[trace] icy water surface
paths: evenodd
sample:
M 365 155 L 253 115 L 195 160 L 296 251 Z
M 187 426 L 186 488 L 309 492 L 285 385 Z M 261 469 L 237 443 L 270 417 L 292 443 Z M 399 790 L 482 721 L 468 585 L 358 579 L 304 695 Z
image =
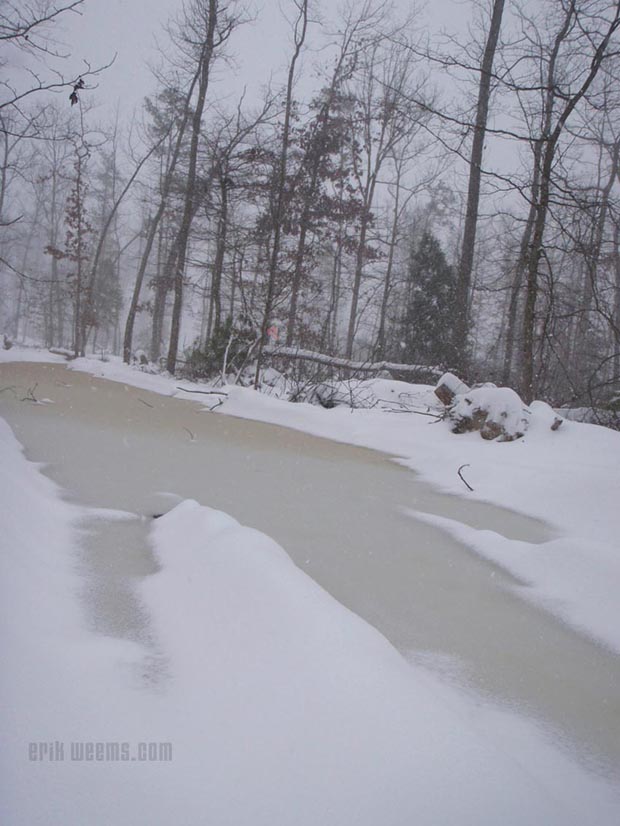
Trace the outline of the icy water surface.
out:
M 56 365 L 10 364 L 0 366 L 0 386 L 14 386 L 18 391 L 0 393 L 0 412 L 10 423 L 30 459 L 47 463 L 45 470 L 77 503 L 129 511 L 145 519 L 89 521 L 81 561 L 91 624 L 103 633 L 131 638 L 157 647 L 149 637 L 148 621 L 134 597 L 132 583 L 156 569 L 146 540 L 151 516 L 190 496 L 276 538 L 298 565 L 342 603 L 380 630 L 405 656 L 433 668 L 471 692 L 537 721 L 557 742 L 591 767 L 609 776 L 620 770 L 620 658 L 570 629 L 529 601 L 527 588 L 494 565 L 483 560 L 440 530 L 403 514 L 404 508 L 438 514 L 527 541 L 543 542 L 549 535 L 544 525 L 502 509 L 438 493 L 411 472 L 377 452 L 335 443 L 283 428 L 206 412 L 197 405 L 98 379 Z M 19 400 L 38 381 L 36 396 L 54 401 L 42 406 Z

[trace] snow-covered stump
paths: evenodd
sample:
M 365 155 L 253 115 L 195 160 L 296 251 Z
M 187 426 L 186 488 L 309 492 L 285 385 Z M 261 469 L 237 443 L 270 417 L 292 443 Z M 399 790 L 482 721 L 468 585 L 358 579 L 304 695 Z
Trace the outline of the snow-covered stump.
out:
M 452 432 L 457 434 L 474 431 L 478 431 L 484 440 L 512 441 L 522 438 L 528 429 L 531 412 L 515 391 L 509 388 L 500 388 L 492 384 L 487 384 L 471 389 L 450 372 L 441 378 L 434 392 L 447 408 L 447 418 L 452 424 Z
M 435 389 L 435 394 L 444 405 L 449 406 L 453 401 L 456 395 L 469 392 L 470 388 L 456 376 L 448 371 L 440 379 Z

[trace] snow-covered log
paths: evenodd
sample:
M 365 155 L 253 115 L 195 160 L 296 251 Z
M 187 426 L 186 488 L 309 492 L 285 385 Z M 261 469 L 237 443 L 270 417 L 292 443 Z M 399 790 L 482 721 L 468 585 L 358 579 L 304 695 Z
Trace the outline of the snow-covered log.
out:
M 68 361 L 75 359 L 75 355 L 73 351 L 66 348 L 55 347 L 51 347 L 47 349 L 50 353 L 64 357 Z
M 330 356 L 311 351 L 290 347 L 265 347 L 264 352 L 270 356 L 286 358 L 293 360 L 308 361 L 336 368 L 342 368 L 357 372 L 364 372 L 371 373 L 385 371 L 392 373 L 401 373 L 410 374 L 423 373 L 428 375 L 440 377 L 443 372 L 442 368 L 436 366 L 403 364 L 384 361 L 378 362 L 363 362 L 353 361 L 342 358 Z

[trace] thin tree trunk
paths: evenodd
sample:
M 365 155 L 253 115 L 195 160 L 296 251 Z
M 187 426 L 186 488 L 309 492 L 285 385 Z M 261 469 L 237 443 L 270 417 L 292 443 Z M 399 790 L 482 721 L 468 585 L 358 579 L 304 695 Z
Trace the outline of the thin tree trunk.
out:
M 211 281 L 211 289 L 206 337 L 206 341 L 210 340 L 213 331 L 218 329 L 221 323 L 221 288 L 224 260 L 227 240 L 228 220 L 228 187 L 227 172 L 225 168 L 220 175 L 220 213 L 218 222 L 216 252 Z
M 281 231 L 283 219 L 288 155 L 290 136 L 290 127 L 293 99 L 293 89 L 295 70 L 306 36 L 308 24 L 308 0 L 298 0 L 298 17 L 295 25 L 294 36 L 294 51 L 289 66 L 287 81 L 285 112 L 278 170 L 277 187 L 275 195 L 275 208 L 273 212 L 273 234 L 265 306 L 260 333 L 254 382 L 254 387 L 258 388 L 263 351 L 274 300 L 276 281 L 278 273 Z
M 373 176 L 365 199 L 366 205 L 363 212 L 361 221 L 359 238 L 356 253 L 354 278 L 345 353 L 347 359 L 351 359 L 352 355 L 357 321 L 357 313 L 366 256 L 366 242 L 368 226 L 370 221 L 370 209 L 374 196 L 375 180 Z
M 387 266 L 383 288 L 379 319 L 379 324 L 375 346 L 374 359 L 381 360 L 385 355 L 387 311 L 391 289 L 392 273 L 397 239 L 400 214 L 401 166 L 397 167 L 396 189 L 394 201 L 394 207 Z
M 151 148 L 144 157 L 140 160 L 119 196 L 114 202 L 109 214 L 101 230 L 85 288 L 85 301 L 92 314 L 95 288 L 100 258 L 109 229 L 123 199 L 136 179 L 144 164 L 163 141 L 164 137 Z M 88 319 L 82 316 L 80 337 L 83 349 L 86 345 L 87 334 L 86 330 Z
M 492 72 L 494 59 L 499 36 L 504 8 L 504 0 L 494 0 L 492 14 L 481 69 L 475 124 L 469 168 L 469 178 L 467 202 L 462 244 L 455 291 L 454 364 L 464 372 L 467 367 L 467 342 L 469 327 L 469 307 L 480 199 L 482 162 L 487 124 Z
M 620 382 L 620 224 L 617 219 L 614 225 L 613 240 L 613 257 L 615 280 L 614 314 L 612 327 L 614 356 L 613 361 L 613 373 L 616 381 Z
M 584 276 L 580 314 L 577 326 L 576 342 L 585 353 L 590 335 L 590 318 L 597 289 L 598 274 L 605 226 L 608 217 L 610 196 L 617 174 L 618 164 L 620 157 L 620 139 L 614 146 L 612 157 L 612 163 L 610 175 L 602 191 L 599 215 L 594 227 L 591 255 L 590 262 L 586 261 Z
M 531 197 L 530 206 L 520 245 L 518 258 L 515 269 L 513 283 L 511 289 L 506 330 L 506 342 L 503 367 L 502 380 L 504 385 L 510 385 L 512 373 L 519 300 L 524 278 L 536 215 L 536 206 L 539 196 L 540 162 L 542 150 L 542 143 L 537 141 L 534 152 L 534 175 L 531 190 Z
M 174 271 L 176 267 L 177 246 L 175 241 L 170 248 L 164 270 L 156 280 L 151 336 L 150 359 L 154 362 L 160 359 L 163 340 L 163 328 L 166 306 L 167 297 L 172 285 L 168 279 L 167 274 Z
M 144 277 L 156 235 L 164 214 L 174 177 L 190 115 L 191 101 L 200 73 L 200 66 L 194 75 L 184 102 L 183 115 L 170 160 L 166 171 L 158 208 L 150 224 L 133 291 L 124 331 L 123 356 L 125 363 L 129 363 L 131 356 L 135 320 Z M 160 344 L 157 348 L 157 358 L 159 358 Z M 151 346 L 151 356 L 154 350 Z
M 189 236 L 195 210 L 198 148 L 199 144 L 202 120 L 210 77 L 210 72 L 214 51 L 215 34 L 218 11 L 218 0 L 209 0 L 207 30 L 200 62 L 200 75 L 197 100 L 192 119 L 191 139 L 189 155 L 189 162 L 183 211 L 177 242 L 177 257 L 173 282 L 174 288 L 174 299 L 167 364 L 167 368 L 170 373 L 175 373 L 178 351 L 183 300 L 183 285 Z

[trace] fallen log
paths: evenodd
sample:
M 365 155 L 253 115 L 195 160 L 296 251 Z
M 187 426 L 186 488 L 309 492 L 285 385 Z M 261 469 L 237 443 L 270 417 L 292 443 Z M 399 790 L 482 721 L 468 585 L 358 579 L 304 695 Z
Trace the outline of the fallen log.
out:
M 391 373 L 402 373 L 409 374 L 422 373 L 438 377 L 444 375 L 444 370 L 436 366 L 402 364 L 385 361 L 377 362 L 360 362 L 291 347 L 264 347 L 264 354 L 279 358 L 311 362 L 331 367 L 348 369 L 354 372 L 364 372 L 371 373 L 385 370 Z
M 68 361 L 74 360 L 76 357 L 74 352 L 70 350 L 65 348 L 55 347 L 51 347 L 47 349 L 50 353 L 64 357 Z

